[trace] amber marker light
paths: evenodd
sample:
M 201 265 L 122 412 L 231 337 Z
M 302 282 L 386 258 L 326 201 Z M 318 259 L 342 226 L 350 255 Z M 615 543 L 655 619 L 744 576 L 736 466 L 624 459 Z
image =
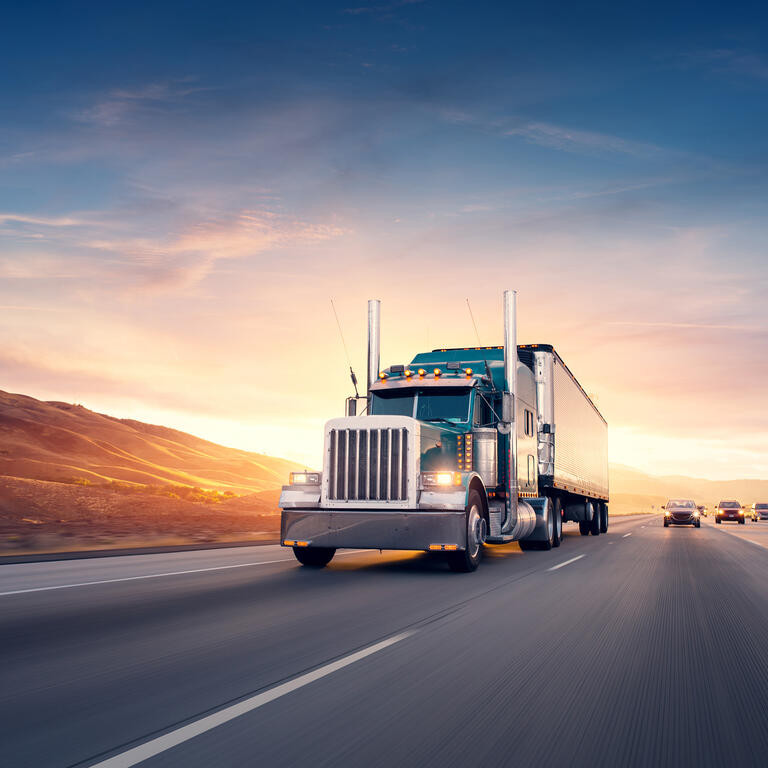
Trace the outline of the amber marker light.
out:
M 466 368 L 465 371 L 465 373 L 468 378 L 472 376 L 473 372 L 474 371 L 470 368 Z
M 413 373 L 413 371 L 409 369 L 405 371 L 405 377 L 408 378 L 412 377 Z
M 441 375 L 441 369 L 437 368 L 434 369 L 434 374 L 435 378 L 439 378 Z
M 383 372 L 382 371 L 379 375 L 380 380 L 384 381 L 385 380 L 387 379 L 387 374 Z
M 420 378 L 423 378 L 426 374 L 427 373 L 425 369 L 421 368 L 419 369 L 418 370 L 418 374 Z

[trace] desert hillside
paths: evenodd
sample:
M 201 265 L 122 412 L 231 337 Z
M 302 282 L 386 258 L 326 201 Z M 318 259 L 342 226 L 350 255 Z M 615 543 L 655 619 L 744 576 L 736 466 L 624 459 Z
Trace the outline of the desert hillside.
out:
M 27 396 L 0 391 L 0 475 L 48 481 L 69 482 L 80 479 L 99 484 L 116 481 L 146 485 L 169 484 L 233 492 L 238 495 L 276 489 L 286 482 L 289 472 L 297 466 L 285 460 L 224 447 L 176 430 L 96 413 L 81 406 L 58 402 L 44 402 Z
M 670 498 L 690 498 L 701 504 L 711 507 L 724 499 L 735 499 L 746 505 L 750 505 L 756 501 L 768 501 L 768 480 L 760 479 L 741 479 L 718 481 L 682 476 L 653 476 L 623 465 L 614 464 L 610 465 L 610 482 L 611 510 L 615 512 L 648 512 L 653 506 L 656 510 Z

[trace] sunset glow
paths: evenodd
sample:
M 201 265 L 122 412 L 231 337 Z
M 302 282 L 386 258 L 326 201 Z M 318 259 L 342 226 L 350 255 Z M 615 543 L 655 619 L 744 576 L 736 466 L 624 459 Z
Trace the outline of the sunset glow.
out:
M 97 411 L 173 426 L 224 444 L 320 465 L 322 422 L 341 413 L 351 389 L 346 358 L 329 300 L 334 299 L 358 380 L 365 380 L 365 302 L 382 299 L 382 362 L 406 364 L 423 349 L 478 343 L 465 300 L 469 299 L 482 344 L 501 343 L 501 290 L 518 290 L 520 343 L 553 343 L 610 424 L 610 460 L 655 473 L 727 478 L 768 475 L 766 260 L 765 118 L 768 62 L 757 40 L 702 26 L 698 42 L 681 47 L 677 35 L 684 20 L 668 19 L 666 36 L 647 43 L 645 21 L 632 20 L 633 39 L 594 58 L 584 54 L 595 42 L 582 33 L 580 68 L 567 66 L 568 18 L 551 32 L 549 56 L 540 49 L 535 19 L 521 18 L 512 35 L 491 23 L 493 12 L 413 3 L 358 12 L 319 5 L 298 20 L 288 9 L 242 10 L 226 47 L 211 39 L 205 16 L 190 12 L 184 34 L 199 37 L 192 59 L 175 46 L 170 23 L 168 46 L 130 68 L 132 29 L 115 30 L 114 49 L 96 65 L 80 37 L 97 31 L 78 29 L 74 19 L 43 29 L 32 59 L 23 36 L 3 43 L 19 74 L 3 81 L 7 131 L 0 149 L 0 389 L 83 404 Z M 31 102 L 25 97 L 43 69 L 56 73 Z M 7 28 L 31 28 L 26 11 L 16 8 Z M 254 49 L 245 43 L 255 29 L 269 29 L 269 39 Z M 93 73 L 89 81 L 68 76 L 84 67 Z

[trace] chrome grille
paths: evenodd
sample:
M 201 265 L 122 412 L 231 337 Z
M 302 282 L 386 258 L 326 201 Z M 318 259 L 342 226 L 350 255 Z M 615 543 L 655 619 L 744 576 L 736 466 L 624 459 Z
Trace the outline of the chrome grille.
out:
M 408 428 L 382 428 L 378 429 L 332 429 L 329 434 L 328 477 L 328 500 L 355 500 L 366 501 L 407 500 L 407 470 Z

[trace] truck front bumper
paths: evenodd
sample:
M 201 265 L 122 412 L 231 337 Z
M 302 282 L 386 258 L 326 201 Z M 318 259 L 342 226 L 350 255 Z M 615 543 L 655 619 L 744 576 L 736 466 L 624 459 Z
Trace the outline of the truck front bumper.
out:
M 428 550 L 431 545 L 451 544 L 462 550 L 466 547 L 465 510 L 448 511 L 406 510 L 391 511 L 354 509 L 332 510 L 284 509 L 281 514 L 281 543 L 288 541 L 305 541 L 311 547 L 417 550 Z

